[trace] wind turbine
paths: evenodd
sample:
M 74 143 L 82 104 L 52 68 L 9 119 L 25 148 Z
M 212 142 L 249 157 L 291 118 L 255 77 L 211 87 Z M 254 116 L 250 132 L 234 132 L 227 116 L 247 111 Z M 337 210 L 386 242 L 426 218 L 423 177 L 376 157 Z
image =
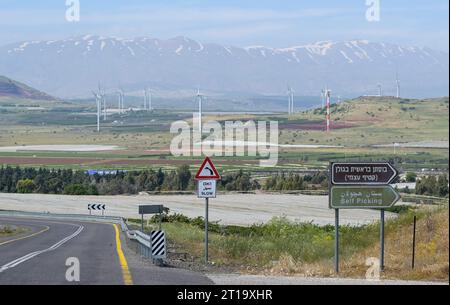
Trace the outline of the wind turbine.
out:
M 101 103 L 102 105 L 103 103 L 103 120 L 106 120 L 107 118 L 107 110 L 106 97 L 104 91 L 100 85 L 99 83 L 99 93 L 98 93 L 100 97 Z
M 198 126 L 200 134 L 202 134 L 202 107 L 203 97 L 205 97 L 201 94 L 199 88 L 197 91 L 196 97 L 198 102 L 199 110 L 199 126 Z
M 293 114 L 294 110 L 294 92 L 290 86 L 288 84 L 288 92 L 287 90 L 288 98 L 288 115 L 289 115 Z
M 398 77 L 398 72 L 396 72 L 396 91 L 397 89 L 396 96 L 398 98 L 400 98 L 400 81 Z
M 152 93 L 150 89 L 146 88 L 145 91 L 144 96 L 145 94 L 145 106 L 144 108 L 150 111 L 152 110 Z
M 325 104 L 325 91 L 323 88 L 321 91 L 321 95 L 322 109 L 324 108 Z
M 147 91 L 145 88 L 143 92 L 144 94 L 144 104 L 143 109 L 146 110 L 147 108 Z
M 379 97 L 382 97 L 382 85 L 380 84 L 378 84 L 378 93 Z
M 124 93 L 123 89 L 120 89 L 121 103 L 121 113 L 124 113 L 125 112 L 124 99 Z
M 326 99 L 326 119 L 327 120 L 326 125 L 327 123 L 326 128 L 327 132 L 330 132 L 330 116 L 331 98 L 331 90 L 326 89 L 325 91 Z
M 123 93 L 122 89 L 120 89 L 117 91 L 118 97 L 118 110 L 119 114 L 122 114 L 123 112 Z
M 100 130 L 100 121 L 101 103 L 101 99 L 102 99 L 100 94 L 93 91 L 94 92 L 92 92 L 96 100 L 97 106 L 97 132 L 101 131 Z

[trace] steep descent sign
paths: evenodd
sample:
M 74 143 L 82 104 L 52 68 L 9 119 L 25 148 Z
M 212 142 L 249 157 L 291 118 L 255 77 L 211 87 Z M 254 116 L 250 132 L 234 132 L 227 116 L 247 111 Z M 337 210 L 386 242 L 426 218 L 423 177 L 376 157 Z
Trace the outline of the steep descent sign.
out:
M 196 175 L 195 174 L 195 179 L 200 180 L 216 180 L 220 179 L 220 176 L 217 171 L 214 165 L 209 157 L 206 157 Z
M 386 162 L 380 163 L 332 163 L 331 170 L 331 183 L 334 185 L 385 185 L 391 183 L 397 175 L 397 170 L 388 163 Z

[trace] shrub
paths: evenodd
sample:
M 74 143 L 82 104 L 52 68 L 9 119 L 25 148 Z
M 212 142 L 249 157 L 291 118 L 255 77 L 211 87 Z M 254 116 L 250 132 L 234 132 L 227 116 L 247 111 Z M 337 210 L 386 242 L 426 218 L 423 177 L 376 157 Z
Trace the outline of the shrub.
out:
M 23 180 L 19 180 L 16 185 L 17 192 L 22 193 L 32 193 L 36 187 L 33 180 L 29 179 L 21 179 Z

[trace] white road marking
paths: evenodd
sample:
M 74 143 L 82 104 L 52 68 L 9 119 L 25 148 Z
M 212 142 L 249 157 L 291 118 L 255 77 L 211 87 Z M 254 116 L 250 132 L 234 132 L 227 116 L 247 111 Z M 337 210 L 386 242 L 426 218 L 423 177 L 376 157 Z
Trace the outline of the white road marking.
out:
M 77 236 L 84 228 L 84 226 L 78 226 L 78 229 L 72 234 L 59 241 L 50 247 L 46 249 L 38 251 L 33 252 L 21 257 L 14 260 L 0 267 L 0 273 L 1 273 L 20 264 L 33 258 L 43 253 L 48 252 L 55 250 L 65 243 Z

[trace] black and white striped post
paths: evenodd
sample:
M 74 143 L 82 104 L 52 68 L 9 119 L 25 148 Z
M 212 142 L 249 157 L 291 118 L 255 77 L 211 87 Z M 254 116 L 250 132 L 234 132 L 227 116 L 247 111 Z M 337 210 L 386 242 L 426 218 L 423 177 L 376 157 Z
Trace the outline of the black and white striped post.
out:
M 157 231 L 152 231 L 150 235 L 151 251 L 151 256 L 154 261 L 154 263 L 160 266 L 164 265 L 163 264 L 163 259 L 166 259 L 166 252 L 167 254 L 166 245 L 166 239 L 165 232 L 161 230 L 155 230 Z

